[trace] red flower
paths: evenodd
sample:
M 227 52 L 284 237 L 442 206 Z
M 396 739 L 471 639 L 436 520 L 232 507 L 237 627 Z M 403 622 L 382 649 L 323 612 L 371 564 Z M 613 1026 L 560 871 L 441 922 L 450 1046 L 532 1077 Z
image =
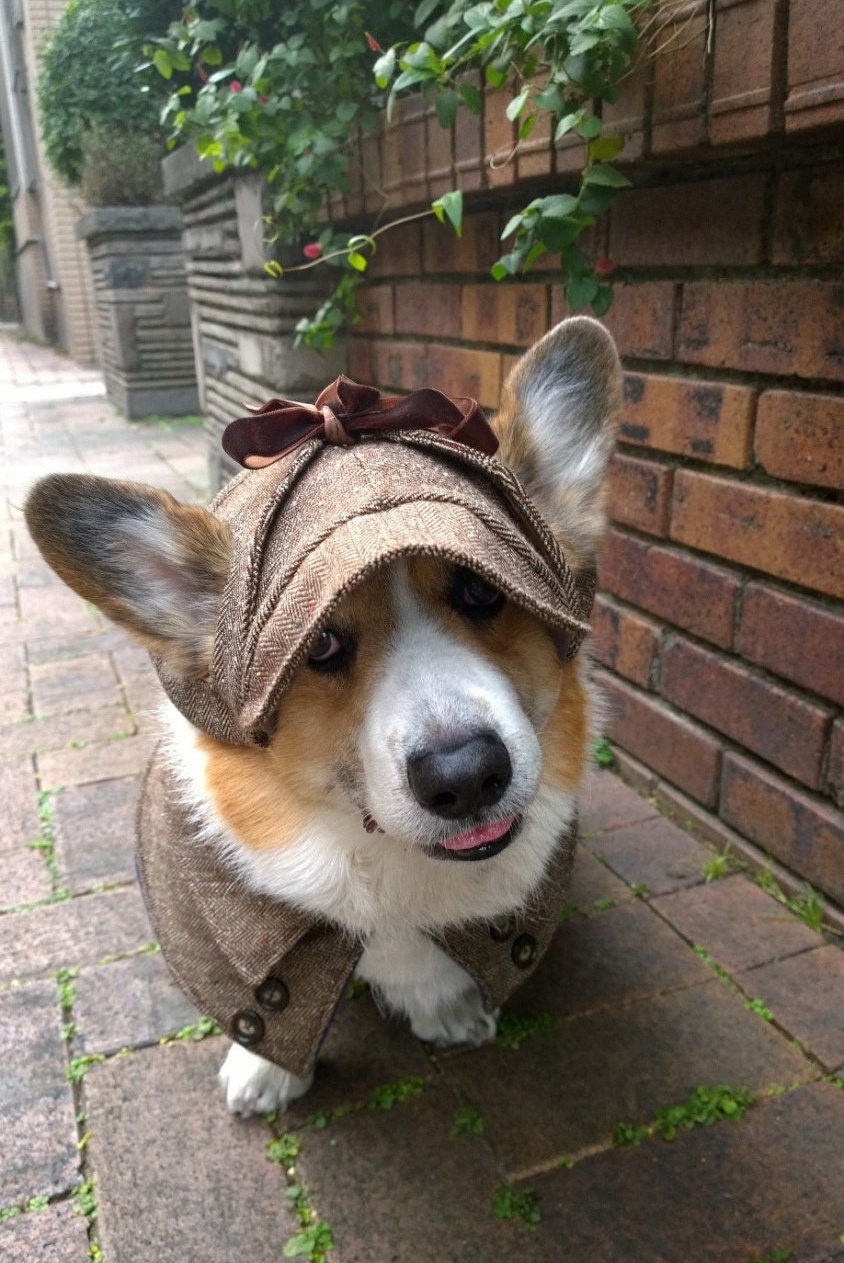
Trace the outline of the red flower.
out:
M 596 275 L 601 276 L 605 276 L 611 274 L 615 268 L 614 262 L 611 258 L 605 257 L 596 261 L 594 268 Z
M 310 260 L 315 260 L 321 257 L 323 250 L 323 248 L 321 244 L 317 242 L 310 242 L 303 249 L 303 255 Z
M 260 105 L 266 105 L 270 99 L 268 95 L 263 94 L 258 97 Z
M 371 33 L 367 31 L 365 35 L 370 50 L 374 52 L 383 52 L 382 46 L 380 44 Z
M 238 80 L 233 80 L 230 85 L 231 92 L 240 92 L 242 89 L 242 85 Z

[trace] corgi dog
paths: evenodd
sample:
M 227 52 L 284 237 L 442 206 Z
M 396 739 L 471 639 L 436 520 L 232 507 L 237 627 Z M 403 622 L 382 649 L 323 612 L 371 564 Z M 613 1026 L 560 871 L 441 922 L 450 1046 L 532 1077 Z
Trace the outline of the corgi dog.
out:
M 382 1008 L 407 1019 L 417 1037 L 438 1045 L 481 1044 L 495 1037 L 497 1013 L 467 970 L 443 946 L 443 935 L 528 914 L 565 836 L 572 832 L 594 724 L 593 690 L 583 653 L 565 656 L 547 623 L 470 566 L 419 551 L 395 557 L 341 593 L 324 624 L 316 628 L 261 741 L 240 745 L 203 730 L 170 701 L 164 702 L 162 773 L 167 794 L 181 803 L 194 853 L 221 867 L 225 889 L 236 887 L 256 897 L 262 919 L 281 905 L 357 945 L 349 959 Z M 53 475 L 36 484 L 26 504 L 26 522 L 45 559 L 70 586 L 143 643 L 172 681 L 208 678 L 220 618 L 242 623 L 248 614 L 225 607 L 233 598 L 233 531 L 221 517 L 146 486 L 79 475 Z M 594 320 L 575 317 L 556 326 L 524 355 L 508 378 L 493 426 L 499 442 L 498 459 L 516 475 L 550 530 L 575 581 L 592 574 L 605 525 L 606 477 L 620 404 L 621 367 L 610 335 Z M 273 976 L 256 985 L 257 1000 L 235 1014 L 234 1042 L 219 1073 L 228 1107 L 240 1115 L 283 1109 L 309 1089 L 314 1073 L 308 1060 L 274 1061 L 259 1052 L 266 1022 L 289 1002 L 292 984 Z M 523 934 L 511 949 L 515 964 L 530 963 L 532 938 Z

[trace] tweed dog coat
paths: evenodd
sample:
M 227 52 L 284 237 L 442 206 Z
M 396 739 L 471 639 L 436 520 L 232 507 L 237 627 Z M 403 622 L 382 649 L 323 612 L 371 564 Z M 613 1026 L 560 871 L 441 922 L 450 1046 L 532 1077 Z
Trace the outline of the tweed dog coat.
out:
M 561 658 L 573 657 L 587 631 L 595 581 L 574 579 L 554 537 L 513 473 L 491 455 L 497 442 L 474 401 L 451 401 L 431 390 L 395 401 L 340 377 L 312 406 L 273 400 L 256 415 L 230 425 L 223 444 L 248 467 L 219 494 L 210 510 L 231 527 L 232 557 L 207 678 L 183 680 L 156 661 L 161 682 L 174 704 L 196 727 L 225 743 L 267 745 L 286 688 L 340 598 L 372 571 L 401 556 L 432 554 L 475 571 L 549 625 Z M 229 860 L 202 833 L 159 748 L 147 772 L 138 817 L 140 875 L 151 918 L 169 968 L 182 989 L 238 1042 L 300 1076 L 307 1075 L 364 945 L 338 925 L 249 890 Z M 559 841 L 554 860 L 524 914 L 437 933 L 433 939 L 474 978 L 488 1011 L 496 1008 L 524 981 L 548 947 L 564 901 L 573 858 L 575 824 Z

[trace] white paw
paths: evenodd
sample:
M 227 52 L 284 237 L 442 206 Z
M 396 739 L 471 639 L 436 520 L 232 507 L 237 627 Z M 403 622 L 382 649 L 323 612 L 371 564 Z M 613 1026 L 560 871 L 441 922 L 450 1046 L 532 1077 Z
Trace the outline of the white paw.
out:
M 227 1106 L 230 1112 L 245 1117 L 274 1110 L 284 1110 L 292 1102 L 305 1094 L 313 1084 L 313 1072 L 305 1078 L 299 1077 L 234 1043 L 219 1071 L 219 1080 L 225 1095 Z
M 411 1021 L 411 1029 L 418 1038 L 441 1047 L 464 1044 L 468 1044 L 477 1047 L 495 1040 L 500 1009 L 491 1014 L 484 1011 L 477 991 L 468 992 L 430 1016 L 414 1015 Z

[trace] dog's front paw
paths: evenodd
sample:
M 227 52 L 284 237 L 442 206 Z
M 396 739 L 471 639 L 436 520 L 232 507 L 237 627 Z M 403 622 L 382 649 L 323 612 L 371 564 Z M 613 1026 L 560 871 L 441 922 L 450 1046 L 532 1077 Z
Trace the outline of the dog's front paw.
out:
M 313 1084 L 313 1072 L 306 1078 L 299 1077 L 234 1043 L 219 1071 L 219 1080 L 224 1092 L 228 1109 L 233 1113 L 245 1117 L 274 1110 L 284 1110 L 292 1102 L 305 1094 Z
M 477 992 L 468 992 L 430 1016 L 413 1015 L 410 1028 L 418 1038 L 441 1047 L 463 1044 L 468 1044 L 477 1047 L 491 1042 L 496 1038 L 499 1009 L 491 1014 L 484 1011 Z

